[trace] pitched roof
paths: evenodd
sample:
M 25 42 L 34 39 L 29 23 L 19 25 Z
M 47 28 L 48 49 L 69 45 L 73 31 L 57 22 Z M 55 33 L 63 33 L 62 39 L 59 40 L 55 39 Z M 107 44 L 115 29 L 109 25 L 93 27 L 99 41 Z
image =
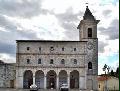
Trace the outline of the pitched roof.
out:
M 112 78 L 109 76 L 100 76 L 96 79 L 98 79 L 98 81 L 104 81 Z
M 1 60 L 0 60 L 0 64 L 6 64 Z
M 96 20 L 89 9 L 87 5 L 86 8 L 86 10 L 83 17 L 84 20 Z

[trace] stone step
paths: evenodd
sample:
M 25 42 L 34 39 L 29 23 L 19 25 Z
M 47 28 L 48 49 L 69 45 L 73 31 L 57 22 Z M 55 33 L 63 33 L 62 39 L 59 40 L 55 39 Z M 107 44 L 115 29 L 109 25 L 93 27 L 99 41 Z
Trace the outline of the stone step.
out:
M 30 91 L 30 89 L 17 89 L 5 88 L 0 88 L 0 91 Z M 59 91 L 61 90 L 53 89 L 40 89 L 37 91 Z M 78 90 L 75 89 L 71 89 L 68 91 L 80 91 L 77 89 Z
M 46 89 L 48 90 L 41 89 L 37 90 L 40 91 L 59 91 L 61 90 L 53 89 Z M 72 89 L 68 91 L 80 91 L 78 89 L 76 90 L 77 89 Z

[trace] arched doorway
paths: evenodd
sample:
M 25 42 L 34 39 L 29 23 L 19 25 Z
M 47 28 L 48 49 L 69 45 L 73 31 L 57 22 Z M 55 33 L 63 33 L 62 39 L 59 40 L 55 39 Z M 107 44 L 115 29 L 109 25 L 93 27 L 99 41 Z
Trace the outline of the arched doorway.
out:
M 37 72 L 36 70 L 35 77 L 35 83 L 39 89 L 42 88 L 44 88 L 44 75 L 43 71 L 39 70 Z
M 75 71 L 70 72 L 70 88 L 73 89 L 78 89 L 79 87 L 79 72 L 77 70 L 73 70 Z
M 51 69 L 48 73 L 47 71 L 47 87 L 48 89 L 52 88 L 55 89 L 56 87 L 56 72 L 52 70 Z
M 62 84 L 67 84 L 67 72 L 65 70 L 61 70 L 59 73 L 59 86 L 60 88 Z
M 31 70 L 26 70 L 23 75 L 23 88 L 27 89 L 31 87 L 30 86 L 33 84 L 33 74 Z

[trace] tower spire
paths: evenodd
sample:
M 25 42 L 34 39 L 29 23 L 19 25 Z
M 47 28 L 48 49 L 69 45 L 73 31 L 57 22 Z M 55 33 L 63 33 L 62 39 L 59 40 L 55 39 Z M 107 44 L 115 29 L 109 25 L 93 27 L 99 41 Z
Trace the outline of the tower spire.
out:
M 88 3 L 86 3 L 86 10 L 83 17 L 84 20 L 95 20 L 95 19 L 88 7 Z

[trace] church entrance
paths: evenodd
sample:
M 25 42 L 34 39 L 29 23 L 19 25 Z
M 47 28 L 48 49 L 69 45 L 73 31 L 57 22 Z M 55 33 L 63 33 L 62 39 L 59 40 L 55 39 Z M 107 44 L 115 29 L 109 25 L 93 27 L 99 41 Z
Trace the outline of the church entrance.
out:
M 72 78 L 70 80 L 70 87 L 71 89 L 75 88 L 75 80 L 76 79 Z
M 35 83 L 39 89 L 42 88 L 44 88 L 44 75 L 43 71 L 39 70 L 35 73 Z
M 13 88 L 14 88 L 14 80 L 10 80 L 10 87 Z
M 47 88 L 50 89 L 55 89 L 56 87 L 56 75 L 55 71 L 51 70 L 47 73 Z
M 73 89 L 78 89 L 79 87 L 79 72 L 75 70 L 71 72 L 70 73 L 70 88 Z
M 30 87 L 33 83 L 33 76 L 32 71 L 28 70 L 24 72 L 23 81 L 23 88 L 27 89 L 30 88 Z
M 61 70 L 59 73 L 59 87 L 63 86 L 61 85 L 63 84 L 67 84 L 67 72 L 65 70 Z

